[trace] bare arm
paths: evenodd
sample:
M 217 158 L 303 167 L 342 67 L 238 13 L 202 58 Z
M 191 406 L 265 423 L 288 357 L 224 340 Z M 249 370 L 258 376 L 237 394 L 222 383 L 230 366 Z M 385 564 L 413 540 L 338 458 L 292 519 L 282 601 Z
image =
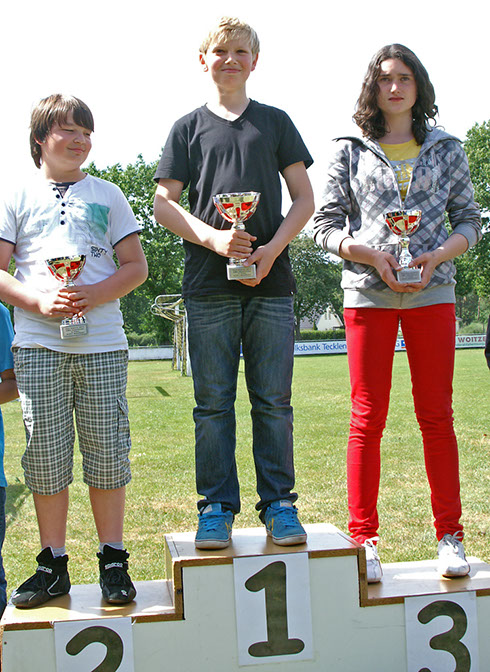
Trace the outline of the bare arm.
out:
M 267 276 L 275 260 L 296 235 L 302 230 L 314 211 L 314 201 L 312 188 L 303 162 L 298 162 L 287 167 L 283 174 L 290 195 L 292 200 L 292 204 L 286 216 L 272 239 L 265 245 L 258 247 L 246 261 L 244 265 L 257 264 L 257 273 L 255 279 L 247 280 L 241 280 L 242 283 L 251 286 L 257 286 L 263 278 Z
M 119 264 L 118 270 L 111 276 L 95 284 L 78 286 L 74 289 L 67 289 L 67 296 L 71 300 L 78 315 L 84 315 L 95 307 L 115 300 L 124 296 L 140 285 L 146 280 L 148 273 L 147 262 L 137 233 L 133 233 L 116 244 L 115 249 Z
M 246 232 L 233 229 L 218 230 L 192 215 L 179 205 L 179 200 L 183 187 L 183 183 L 177 180 L 165 179 L 160 179 L 156 192 L 154 202 L 154 216 L 158 223 L 186 240 L 209 249 L 222 256 L 229 257 L 245 258 L 250 255 L 252 242 L 256 238 Z
M 6 403 L 15 399 L 19 396 L 15 377 L 13 369 L 7 369 L 0 373 L 1 380 L 0 385 L 0 404 Z

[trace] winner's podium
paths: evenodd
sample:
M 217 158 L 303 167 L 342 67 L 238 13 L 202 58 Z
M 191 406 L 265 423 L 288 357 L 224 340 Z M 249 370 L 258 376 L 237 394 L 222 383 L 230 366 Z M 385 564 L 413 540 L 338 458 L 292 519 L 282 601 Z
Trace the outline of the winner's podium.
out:
M 364 550 L 331 524 L 307 525 L 308 543 L 297 547 L 278 547 L 267 538 L 264 528 L 234 529 L 231 546 L 221 551 L 197 551 L 194 546 L 194 533 L 166 535 L 167 580 L 136 583 L 138 594 L 135 603 L 119 607 L 103 605 L 97 585 L 74 586 L 69 594 L 36 609 L 20 610 L 8 605 L 3 618 L 3 672 L 124 672 L 134 670 L 138 672 L 232 672 L 249 668 L 262 672 L 295 671 L 350 672 L 490 672 L 490 566 L 470 557 L 471 574 L 463 579 L 441 579 L 437 574 L 435 561 L 383 564 L 384 576 L 381 584 L 367 586 Z

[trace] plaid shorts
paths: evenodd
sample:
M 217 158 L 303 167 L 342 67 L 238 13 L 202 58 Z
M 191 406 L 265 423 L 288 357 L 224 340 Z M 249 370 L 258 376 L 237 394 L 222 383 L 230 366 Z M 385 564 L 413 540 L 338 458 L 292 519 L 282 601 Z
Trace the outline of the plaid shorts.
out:
M 53 495 L 65 489 L 73 481 L 73 452 L 75 437 L 74 412 L 79 445 L 83 460 L 84 482 L 90 486 L 102 489 L 114 489 L 126 485 L 131 479 L 129 453 L 131 445 L 126 391 L 128 352 L 123 350 L 99 353 L 81 354 L 63 353 L 41 348 L 14 348 L 15 371 L 22 405 L 27 444 L 22 460 L 26 484 L 33 492 L 42 495 Z

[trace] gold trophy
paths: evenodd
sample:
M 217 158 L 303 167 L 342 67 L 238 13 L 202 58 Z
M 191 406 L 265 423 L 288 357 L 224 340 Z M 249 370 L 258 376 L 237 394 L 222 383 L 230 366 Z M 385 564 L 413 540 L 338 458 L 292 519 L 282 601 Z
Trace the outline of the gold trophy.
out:
M 232 223 L 233 228 L 240 230 L 245 230 L 245 226 L 244 222 L 250 218 L 254 213 L 259 202 L 260 196 L 259 192 L 250 191 L 246 192 L 224 193 L 213 196 L 213 201 L 218 211 L 225 220 Z M 227 268 L 227 276 L 228 280 L 254 279 L 256 276 L 256 265 L 247 266 L 243 266 L 243 259 L 233 258 L 229 258 Z
M 85 264 L 86 259 L 86 255 L 71 255 L 73 256 L 59 257 L 46 260 L 46 263 L 52 275 L 66 287 L 71 287 L 75 286 L 74 280 L 79 276 Z M 63 319 L 60 326 L 61 339 L 65 339 L 77 337 L 87 334 L 87 325 L 85 317 L 75 316 Z
M 386 222 L 391 231 L 400 237 L 398 261 L 402 268 L 397 273 L 397 278 L 400 283 L 416 283 L 421 281 L 421 268 L 409 268 L 409 264 L 412 260 L 412 256 L 409 251 L 409 235 L 413 234 L 419 227 L 422 214 L 420 210 L 405 211 L 405 210 L 387 212 L 384 216 Z

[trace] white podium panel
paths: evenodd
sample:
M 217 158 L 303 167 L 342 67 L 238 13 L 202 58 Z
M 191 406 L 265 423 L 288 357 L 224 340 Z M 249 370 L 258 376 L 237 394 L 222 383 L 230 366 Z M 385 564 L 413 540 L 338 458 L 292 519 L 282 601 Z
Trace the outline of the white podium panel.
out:
M 476 596 L 473 591 L 462 593 L 453 593 L 449 595 L 431 595 L 406 598 L 405 607 L 407 642 L 407 658 L 408 672 L 446 672 L 479 670 L 478 631 L 478 622 L 476 606 Z
M 234 559 L 234 576 L 239 664 L 243 666 L 262 664 L 268 662 L 285 662 L 312 659 L 313 655 L 309 571 L 309 559 L 307 553 L 296 553 L 287 555 L 246 557 Z
M 134 672 L 133 655 L 132 626 L 130 617 L 121 618 L 116 617 L 91 621 L 58 621 L 54 623 L 54 635 L 57 672 L 84 672 L 96 670 L 100 672 Z

